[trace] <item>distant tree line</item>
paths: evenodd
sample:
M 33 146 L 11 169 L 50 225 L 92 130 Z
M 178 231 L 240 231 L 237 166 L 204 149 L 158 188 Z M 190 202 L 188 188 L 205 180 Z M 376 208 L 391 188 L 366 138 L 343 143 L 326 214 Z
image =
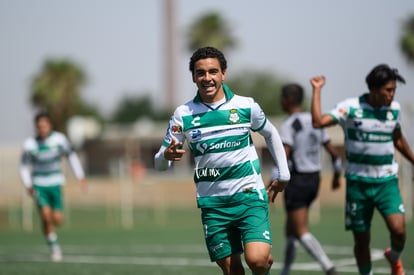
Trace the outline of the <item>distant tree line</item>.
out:
M 108 117 L 104 117 L 97 106 L 86 101 L 82 96 L 82 88 L 87 80 L 85 72 L 76 62 L 66 59 L 51 59 L 45 61 L 40 71 L 34 76 L 31 84 L 30 101 L 33 107 L 45 110 L 50 113 L 56 129 L 65 132 L 67 123 L 71 116 L 76 115 L 92 116 L 102 123 L 109 122 L 126 124 L 131 123 L 141 118 L 146 117 L 153 120 L 167 120 L 170 115 L 169 110 L 159 110 L 155 108 L 149 96 L 150 92 L 137 91 L 136 96 L 128 95 L 121 98 L 112 114 Z M 254 97 L 267 115 L 277 115 L 282 113 L 279 107 L 279 92 L 282 85 L 286 83 L 288 79 L 271 72 L 258 70 L 250 68 L 235 73 L 225 81 L 237 94 Z M 237 46 L 237 42 L 232 33 L 228 23 L 216 12 L 209 12 L 196 19 L 189 27 L 187 34 L 187 51 L 192 52 L 199 47 L 214 46 L 225 52 L 232 50 Z M 414 14 L 404 22 L 402 27 L 403 31 L 400 41 L 400 49 L 410 63 L 414 61 Z

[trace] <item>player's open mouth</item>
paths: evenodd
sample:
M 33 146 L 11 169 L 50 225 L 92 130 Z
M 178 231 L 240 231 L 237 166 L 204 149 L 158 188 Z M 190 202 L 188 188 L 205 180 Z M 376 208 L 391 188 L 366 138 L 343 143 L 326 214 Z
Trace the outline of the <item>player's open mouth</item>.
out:
M 202 87 L 203 87 L 205 91 L 210 91 L 215 88 L 215 85 L 211 83 L 206 83 L 204 84 L 203 82 Z
M 204 83 L 201 85 L 205 88 L 214 87 L 214 83 Z

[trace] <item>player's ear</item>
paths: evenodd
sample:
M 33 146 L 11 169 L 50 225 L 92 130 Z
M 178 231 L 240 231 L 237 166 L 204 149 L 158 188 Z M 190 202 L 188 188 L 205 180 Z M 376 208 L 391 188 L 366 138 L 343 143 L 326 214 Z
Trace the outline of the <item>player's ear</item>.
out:
M 223 82 L 226 78 L 226 74 L 227 76 L 226 71 L 223 71 L 222 74 L 222 80 Z

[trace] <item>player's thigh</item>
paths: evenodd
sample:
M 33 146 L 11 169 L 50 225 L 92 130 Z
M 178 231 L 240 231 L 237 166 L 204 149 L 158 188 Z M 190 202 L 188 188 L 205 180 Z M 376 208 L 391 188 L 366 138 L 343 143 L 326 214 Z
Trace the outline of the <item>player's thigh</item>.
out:
M 389 181 L 378 184 L 376 189 L 375 198 L 375 204 L 378 210 L 381 214 L 384 217 L 388 216 L 392 214 L 399 214 L 404 215 L 405 211 L 402 198 L 401 199 L 400 191 L 398 183 L 398 179 L 395 178 Z
M 240 230 L 234 225 L 236 217 L 238 216 L 237 210 L 232 207 L 226 207 L 224 208 L 205 208 L 201 209 L 202 213 L 201 215 L 204 232 L 205 241 L 211 261 L 223 260 L 223 264 L 227 263 L 224 259 L 232 255 L 240 255 L 243 251 Z
M 370 228 L 374 210 L 375 207 L 373 199 L 372 184 L 355 181 L 351 180 L 347 180 L 346 196 L 345 217 L 345 222 L 346 230 L 352 230 L 358 232 L 367 232 Z
M 309 231 L 308 226 L 308 208 L 304 207 L 296 209 L 295 210 L 287 211 L 287 225 L 288 235 L 293 235 L 298 238 L 305 233 Z
M 64 208 L 63 195 L 62 187 L 61 185 L 58 185 L 51 187 L 50 191 L 51 201 L 51 205 L 52 209 L 56 212 L 62 212 Z
M 48 207 L 54 210 L 63 211 L 63 203 L 62 190 L 60 185 L 56 185 L 54 186 L 34 186 L 34 191 L 35 189 L 34 195 L 37 206 L 40 208 Z
M 270 245 L 272 244 L 272 237 L 270 225 L 268 206 L 267 202 L 263 201 L 257 201 L 253 202 L 248 202 L 240 206 L 244 209 L 241 209 L 238 219 L 239 219 L 238 225 L 242 238 L 244 244 L 251 242 L 261 242 L 266 243 Z

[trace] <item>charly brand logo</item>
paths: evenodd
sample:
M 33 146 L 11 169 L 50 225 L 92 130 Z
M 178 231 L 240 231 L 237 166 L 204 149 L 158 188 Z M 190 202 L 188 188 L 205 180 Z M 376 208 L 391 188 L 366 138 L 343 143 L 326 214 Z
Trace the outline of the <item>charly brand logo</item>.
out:
M 362 118 L 363 114 L 363 110 L 361 109 L 356 109 L 354 113 L 355 117 L 360 118 Z
M 265 239 L 270 240 L 270 232 L 266 230 L 266 231 L 263 232 L 263 237 L 264 235 Z
M 195 116 L 191 122 L 193 125 L 193 126 L 197 126 L 196 127 L 201 125 L 200 122 L 200 118 L 198 115 L 196 118 Z

